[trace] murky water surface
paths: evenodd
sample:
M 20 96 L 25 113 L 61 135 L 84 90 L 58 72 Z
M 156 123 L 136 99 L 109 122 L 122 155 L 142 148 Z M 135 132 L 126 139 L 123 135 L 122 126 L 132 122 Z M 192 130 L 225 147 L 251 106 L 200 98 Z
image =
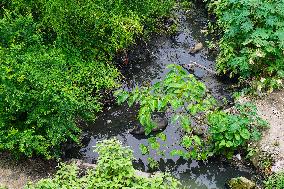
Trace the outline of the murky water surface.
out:
M 172 37 L 158 36 L 153 37 L 151 41 L 129 52 L 129 66 L 123 70 L 123 74 L 127 78 L 123 88 L 130 88 L 136 85 L 141 85 L 147 82 L 154 83 L 164 77 L 166 72 L 165 67 L 169 64 L 188 64 L 195 62 L 208 68 L 214 70 L 214 58 L 206 47 L 196 54 L 192 55 L 188 53 L 189 48 L 199 41 L 204 44 L 207 39 L 200 31 L 206 27 L 207 22 L 206 17 L 202 11 L 197 9 L 188 13 L 188 17 L 184 16 L 180 16 L 179 20 L 181 24 L 178 34 Z M 252 171 L 244 168 L 236 168 L 227 163 L 220 160 L 211 160 L 207 162 L 188 161 L 175 157 L 170 156 L 169 153 L 172 149 L 177 149 L 178 144 L 182 134 L 181 130 L 175 125 L 168 125 L 163 132 L 167 135 L 167 140 L 161 143 L 162 149 L 165 153 L 165 156 L 160 156 L 151 150 L 150 155 L 154 156 L 154 159 L 159 161 L 160 169 L 164 171 L 168 171 L 181 180 L 184 185 L 188 188 L 196 188 L 201 189 L 212 188 L 223 188 L 227 179 L 238 176 L 243 176 L 250 177 Z M 80 150 L 83 159 L 89 162 L 96 162 L 97 154 L 93 152 L 93 147 L 98 141 L 112 137 L 117 137 L 125 145 L 129 146 L 133 149 L 136 160 L 135 165 L 139 170 L 149 171 L 147 156 L 143 156 L 139 149 L 139 144 L 147 144 L 147 138 L 133 136 L 127 132 L 137 122 L 136 118 L 137 108 L 130 108 L 126 106 L 113 106 L 107 108 L 107 110 L 100 114 L 96 122 L 86 126 L 88 131 L 84 147 Z M 205 83 L 215 97 L 220 99 L 224 98 L 230 98 L 230 93 L 228 89 L 229 84 L 222 82 L 212 74 L 200 68 L 196 67 L 192 73 Z

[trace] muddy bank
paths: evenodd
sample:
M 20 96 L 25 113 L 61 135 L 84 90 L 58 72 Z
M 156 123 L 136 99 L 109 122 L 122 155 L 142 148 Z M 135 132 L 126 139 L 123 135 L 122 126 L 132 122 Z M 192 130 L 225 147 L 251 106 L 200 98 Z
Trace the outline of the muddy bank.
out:
M 40 179 L 45 178 L 51 175 L 55 172 L 57 164 L 55 161 L 47 161 L 40 158 L 29 158 L 21 159 L 17 160 L 12 158 L 11 154 L 7 153 L 0 153 L 0 187 L 5 186 L 9 188 L 10 189 L 20 189 L 24 187 L 29 181 L 34 182 Z

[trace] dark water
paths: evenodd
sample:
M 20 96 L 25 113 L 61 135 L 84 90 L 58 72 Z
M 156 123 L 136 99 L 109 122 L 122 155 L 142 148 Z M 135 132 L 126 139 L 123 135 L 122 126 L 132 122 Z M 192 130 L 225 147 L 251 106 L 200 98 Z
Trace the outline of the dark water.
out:
M 209 52 L 207 48 L 194 55 L 188 54 L 188 49 L 196 43 L 201 42 L 205 45 L 205 41 L 210 39 L 202 34 L 200 30 L 206 28 L 207 22 L 206 16 L 202 10 L 197 8 L 197 9 L 188 13 L 187 16 L 181 16 L 185 14 L 179 13 L 179 21 L 181 24 L 178 34 L 172 37 L 158 36 L 154 36 L 147 44 L 145 43 L 129 52 L 129 66 L 123 70 L 123 75 L 127 78 L 123 88 L 130 88 L 136 85 L 141 85 L 144 83 L 154 83 L 164 77 L 166 73 L 165 67 L 169 64 L 188 64 L 195 62 L 210 69 L 214 70 L 214 57 Z M 167 140 L 161 143 L 161 149 L 165 152 L 164 156 L 157 155 L 154 151 L 150 151 L 150 155 L 154 157 L 154 159 L 159 161 L 160 170 L 168 171 L 181 180 L 187 188 L 196 188 L 200 189 L 207 188 L 223 188 L 227 179 L 238 176 L 244 176 L 248 177 L 252 174 L 250 169 L 233 167 L 229 164 L 218 159 L 206 162 L 188 161 L 175 157 L 170 156 L 169 153 L 172 149 L 177 149 L 182 133 L 178 126 L 174 125 L 169 125 L 163 132 L 167 135 Z M 80 151 L 84 160 L 90 162 L 94 162 L 98 155 L 92 151 L 98 141 L 112 137 L 117 137 L 124 145 L 129 146 L 133 149 L 136 160 L 135 165 L 139 170 L 149 171 L 147 156 L 143 156 L 139 149 L 139 144 L 147 144 L 147 139 L 143 138 L 137 138 L 126 131 L 134 126 L 137 122 L 136 117 L 137 107 L 131 108 L 125 106 L 117 106 L 115 105 L 107 108 L 98 118 L 95 123 L 86 125 L 87 131 L 85 141 L 85 145 Z M 230 98 L 230 92 L 228 89 L 229 84 L 222 82 L 214 75 L 200 68 L 194 68 L 193 74 L 206 84 L 208 88 L 215 97 L 220 99 L 224 98 Z

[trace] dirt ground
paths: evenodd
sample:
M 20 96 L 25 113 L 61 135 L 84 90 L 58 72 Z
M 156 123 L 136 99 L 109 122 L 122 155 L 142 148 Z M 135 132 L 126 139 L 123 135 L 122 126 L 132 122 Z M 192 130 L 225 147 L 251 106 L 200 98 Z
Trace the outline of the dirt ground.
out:
M 24 187 L 27 183 L 31 181 L 33 182 L 38 180 L 49 176 L 55 172 L 55 168 L 58 164 L 55 162 L 49 161 L 45 161 L 39 158 L 27 159 L 22 159 L 18 161 L 14 159 L 12 159 L 10 154 L 6 153 L 0 153 L 0 188 L 2 187 L 6 187 L 9 189 L 20 189 Z
M 267 120 L 270 125 L 270 128 L 264 132 L 264 135 L 262 139 L 259 144 L 262 151 L 268 152 L 272 157 L 275 162 L 272 167 L 272 172 L 278 172 L 284 169 L 284 90 L 275 92 L 260 100 L 257 100 L 256 103 L 258 110 L 259 114 L 263 118 Z
M 257 155 L 252 158 L 252 161 L 255 166 L 259 168 L 265 166 L 270 167 L 269 172 L 277 172 L 284 171 L 284 90 L 273 92 L 273 93 L 266 96 L 261 99 L 253 100 L 245 98 L 240 100 L 241 102 L 252 101 L 256 104 L 258 110 L 258 114 L 269 123 L 269 128 L 263 132 L 263 136 L 261 140 L 257 144 L 258 151 Z M 268 162 L 272 162 L 271 166 Z M 262 163 L 264 165 L 259 165 Z

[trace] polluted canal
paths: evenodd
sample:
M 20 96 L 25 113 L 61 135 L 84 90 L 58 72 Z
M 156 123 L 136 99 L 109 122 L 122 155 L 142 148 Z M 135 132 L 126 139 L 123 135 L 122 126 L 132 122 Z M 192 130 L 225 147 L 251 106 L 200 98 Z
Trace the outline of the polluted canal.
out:
M 133 49 L 128 52 L 129 63 L 123 70 L 123 74 L 125 78 L 124 88 L 129 89 L 136 85 L 140 86 L 146 83 L 154 83 L 164 77 L 166 70 L 166 66 L 170 64 L 189 65 L 193 65 L 189 71 L 206 84 L 212 95 L 219 99 L 227 98 L 230 101 L 229 83 L 220 80 L 214 74 L 214 57 L 211 52 L 207 49 L 205 44 L 208 39 L 201 31 L 205 29 L 207 23 L 206 14 L 203 9 L 196 8 L 188 13 L 178 13 L 178 19 L 180 23 L 177 34 L 173 36 L 155 36 L 149 41 Z M 162 156 L 158 155 L 154 152 L 150 151 L 150 155 L 159 162 L 159 170 L 169 172 L 181 181 L 186 188 L 208 189 L 219 188 L 225 188 L 225 183 L 228 179 L 239 176 L 252 177 L 253 173 L 251 169 L 242 166 L 237 167 L 219 159 L 208 160 L 207 162 L 187 160 L 168 154 L 171 150 L 176 149 L 182 135 L 182 131 L 175 125 L 169 124 L 163 132 L 167 136 L 167 140 L 161 143 L 161 147 L 166 153 Z M 138 145 L 147 143 L 146 137 L 134 136 L 128 132 L 137 122 L 137 108 L 130 108 L 126 105 L 119 106 L 114 104 L 108 107 L 99 115 L 95 123 L 84 124 L 86 129 L 83 147 L 80 150 L 81 159 L 92 164 L 96 162 L 97 154 L 92 151 L 97 142 L 108 138 L 115 137 L 121 141 L 125 146 L 130 146 L 134 152 L 136 160 L 134 163 L 136 169 L 144 171 L 150 171 L 148 159 L 149 155 L 142 155 Z M 198 43 L 202 43 L 204 47 L 201 50 L 194 54 L 189 53 L 189 48 Z

